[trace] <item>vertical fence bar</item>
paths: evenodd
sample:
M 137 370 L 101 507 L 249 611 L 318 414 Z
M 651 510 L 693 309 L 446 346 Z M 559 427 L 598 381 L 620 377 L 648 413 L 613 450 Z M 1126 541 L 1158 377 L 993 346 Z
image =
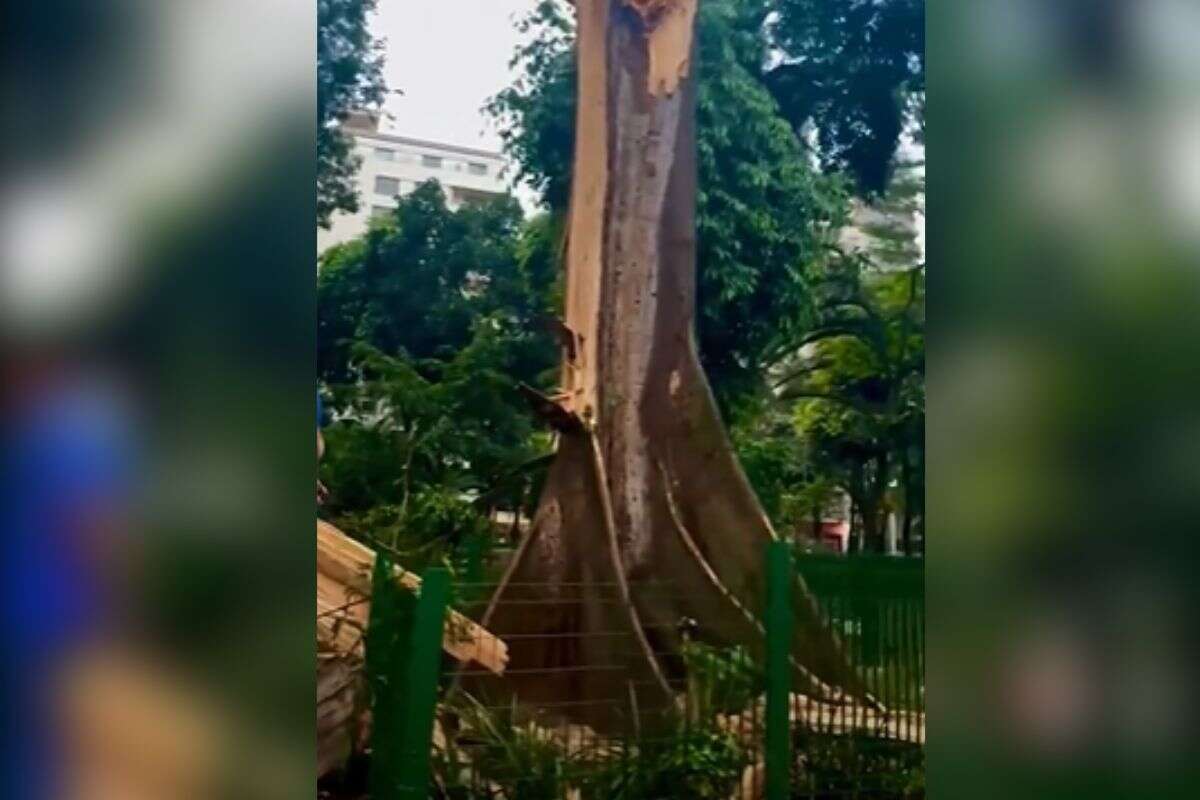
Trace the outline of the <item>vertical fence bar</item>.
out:
M 903 598 L 888 597 L 885 602 L 886 616 L 885 651 L 886 667 L 888 676 L 889 694 L 888 708 L 894 711 L 899 706 L 901 671 L 902 665 L 897 648 L 898 639 L 897 630 L 898 607 Z
M 434 722 L 446 611 L 450 588 L 449 575 L 444 568 L 431 568 L 424 573 L 410 641 L 408 679 L 405 708 L 405 733 L 400 755 L 398 800 L 424 800 L 428 796 L 431 773 L 431 744 Z
M 789 716 L 791 673 L 790 655 L 793 631 L 792 587 L 793 575 L 790 549 L 785 542 L 770 543 L 767 553 L 766 644 L 766 743 L 765 758 L 766 780 L 766 800 L 788 800 L 791 774 L 791 738 Z
M 371 606 L 366 634 L 366 672 L 370 688 L 372 707 L 371 747 L 374 755 L 369 774 L 370 793 L 373 798 L 388 800 L 397 796 L 400 782 L 398 766 L 406 729 L 403 704 L 408 683 L 409 660 L 407 656 L 415 618 L 417 602 L 411 593 L 396 584 L 390 561 L 382 554 L 377 558 L 373 573 Z

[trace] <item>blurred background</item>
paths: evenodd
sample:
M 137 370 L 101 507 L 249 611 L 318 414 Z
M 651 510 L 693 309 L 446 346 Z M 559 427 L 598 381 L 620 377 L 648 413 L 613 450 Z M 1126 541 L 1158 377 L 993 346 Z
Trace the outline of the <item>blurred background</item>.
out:
M 5 754 L 5 797 L 297 797 L 311 791 L 313 689 L 311 520 L 314 412 L 315 6 L 281 1 L 160 3 L 147 0 L 53 0 L 9 5 L 4 49 L 3 189 L 0 198 L 0 324 L 4 546 L 6 712 L 15 744 Z
M 1200 5 L 1184 0 L 1011 0 L 936 0 L 930 4 L 929 200 L 932 320 L 929 341 L 929 491 L 928 596 L 930 709 L 929 786 L 933 797 L 1174 797 L 1194 794 L 1197 740 L 1189 733 L 1196 708 L 1194 543 L 1200 483 L 1200 329 L 1200 49 Z

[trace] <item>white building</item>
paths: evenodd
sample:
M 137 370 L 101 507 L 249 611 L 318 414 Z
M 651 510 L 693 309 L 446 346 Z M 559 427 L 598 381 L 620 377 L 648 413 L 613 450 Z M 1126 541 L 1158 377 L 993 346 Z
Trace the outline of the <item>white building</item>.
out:
M 358 174 L 359 210 L 356 214 L 334 213 L 329 230 L 318 229 L 317 244 L 319 253 L 329 246 L 359 236 L 366 230 L 371 217 L 390 213 L 397 203 L 396 198 L 410 193 L 418 185 L 430 179 L 437 179 L 446 191 L 448 205 L 455 209 L 464 203 L 488 199 L 506 193 L 509 188 L 501 174 L 505 163 L 501 155 L 496 152 L 431 142 L 379 131 L 379 117 L 361 112 L 353 115 L 344 123 L 343 130 L 354 138 L 355 152 L 362 159 Z

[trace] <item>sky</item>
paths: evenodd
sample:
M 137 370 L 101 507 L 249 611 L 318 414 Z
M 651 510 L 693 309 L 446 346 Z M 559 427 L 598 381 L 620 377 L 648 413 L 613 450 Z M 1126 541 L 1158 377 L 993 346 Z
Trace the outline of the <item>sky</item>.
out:
M 389 88 L 403 90 L 404 96 L 390 96 L 385 109 L 396 118 L 384 124 L 385 131 L 452 144 L 499 150 L 499 136 L 480 109 L 487 99 L 512 81 L 508 62 L 519 39 L 513 21 L 536 5 L 536 0 L 380 0 L 372 27 L 376 35 L 386 39 L 386 63 L 384 74 Z

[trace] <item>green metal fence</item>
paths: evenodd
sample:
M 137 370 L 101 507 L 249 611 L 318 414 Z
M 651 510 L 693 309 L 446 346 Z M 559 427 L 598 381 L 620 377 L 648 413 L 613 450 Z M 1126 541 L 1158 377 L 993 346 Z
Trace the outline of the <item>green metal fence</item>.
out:
M 892 713 L 888 719 L 908 738 L 924 742 L 925 675 L 924 638 L 925 603 L 923 559 L 876 556 L 847 557 L 805 554 L 796 556 L 797 570 L 811 593 L 815 595 L 829 627 L 839 636 L 851 661 L 880 703 Z
M 483 670 L 454 668 L 442 660 L 441 645 L 447 602 L 452 595 L 463 612 L 482 610 L 471 602 L 491 593 L 474 543 L 455 587 L 443 570 L 428 571 L 418 600 L 377 573 L 367 650 L 373 713 L 370 795 L 375 800 L 432 798 L 462 800 L 658 800 L 719 798 L 724 799 L 923 798 L 924 686 L 924 600 L 922 563 L 907 559 L 838 558 L 800 554 L 780 542 L 766 553 L 765 644 L 760 661 L 743 650 L 724 651 L 689 643 L 669 682 L 679 702 L 652 709 L 638 700 L 646 674 L 629 669 L 639 652 L 631 634 L 620 631 L 601 633 L 626 641 L 629 660 L 576 658 L 570 668 L 542 669 L 522 658 L 523 648 L 553 646 L 587 651 L 585 644 L 567 634 L 539 633 L 506 637 L 512 674 L 546 684 L 592 681 L 611 690 L 592 709 L 487 691 L 497 681 Z M 791 650 L 797 575 L 817 599 L 822 615 L 870 692 L 868 697 L 810 698 L 793 692 Z M 537 586 L 505 593 L 526 615 L 553 613 L 576 601 L 570 587 L 557 584 L 551 600 Z M 638 593 L 673 591 L 671 586 L 633 586 Z M 600 602 L 621 603 L 614 584 Z M 580 720 L 605 718 L 604 733 Z

